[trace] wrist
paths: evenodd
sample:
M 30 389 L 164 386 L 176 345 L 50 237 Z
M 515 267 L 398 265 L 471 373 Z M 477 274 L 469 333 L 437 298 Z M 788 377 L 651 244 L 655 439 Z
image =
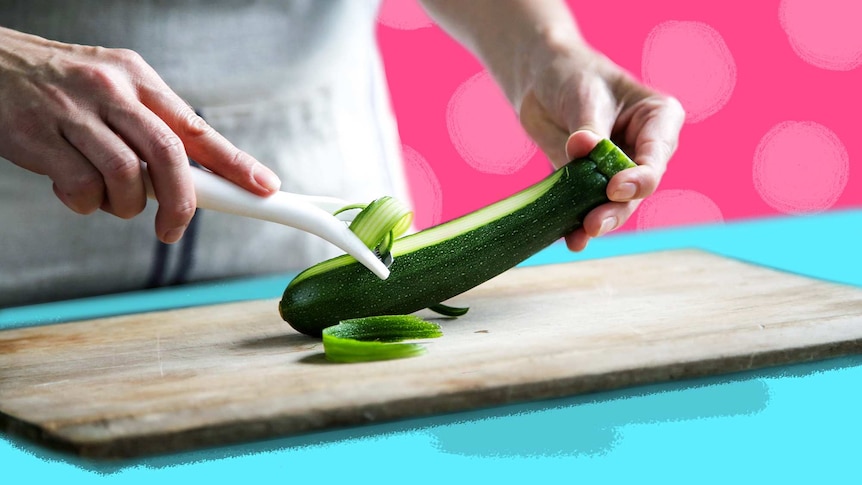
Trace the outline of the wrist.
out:
M 558 25 L 545 28 L 531 46 L 525 62 L 520 68 L 516 93 L 514 98 L 515 106 L 520 111 L 521 102 L 527 94 L 533 91 L 543 91 L 561 89 L 574 77 L 581 79 L 596 79 L 607 85 L 611 91 L 616 91 L 616 87 L 625 76 L 624 72 L 611 60 L 586 42 L 574 26 Z

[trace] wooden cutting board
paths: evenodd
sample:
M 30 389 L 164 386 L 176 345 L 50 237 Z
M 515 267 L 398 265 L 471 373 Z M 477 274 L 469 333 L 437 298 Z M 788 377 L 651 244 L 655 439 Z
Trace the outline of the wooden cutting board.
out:
M 323 359 L 320 341 L 296 333 L 278 317 L 276 300 L 236 303 L 4 331 L 0 333 L 0 421 L 6 430 L 24 434 L 46 444 L 95 457 L 123 457 L 299 433 L 313 430 L 587 392 L 829 357 L 862 350 L 862 289 L 813 280 L 697 251 L 672 251 L 513 270 L 459 297 L 454 303 L 472 307 L 466 317 L 440 321 L 445 336 L 427 343 L 428 353 L 413 359 L 359 364 L 330 364 Z

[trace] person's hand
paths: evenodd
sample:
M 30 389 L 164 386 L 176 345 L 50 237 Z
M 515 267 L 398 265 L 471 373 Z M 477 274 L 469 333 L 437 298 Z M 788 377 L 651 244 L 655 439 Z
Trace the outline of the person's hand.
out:
M 591 211 L 586 217 L 581 228 L 566 237 L 567 246 L 575 252 L 585 248 L 590 238 L 600 236 L 622 225 L 630 217 L 642 199 L 654 193 L 676 147 L 685 116 L 682 106 L 674 98 L 660 94 L 640 84 L 619 67 L 597 52 L 583 46 L 576 49 L 558 49 L 532 70 L 520 100 L 519 112 L 521 124 L 558 169 L 574 158 L 586 156 L 602 138 L 610 138 L 632 158 L 638 167 L 622 171 L 610 180 L 607 189 L 609 202 Z
M 155 223 L 156 235 L 168 244 L 179 240 L 194 213 L 196 203 L 187 157 L 254 193 L 265 197 L 278 189 L 280 182 L 276 175 L 249 155 L 236 148 L 207 124 L 134 52 L 127 50 L 64 44 L 0 27 L 0 155 L 23 168 L 50 177 L 56 197 L 74 211 L 84 215 L 100 209 L 122 218 L 130 218 L 141 212 L 147 202 L 140 161 L 146 161 L 159 207 Z

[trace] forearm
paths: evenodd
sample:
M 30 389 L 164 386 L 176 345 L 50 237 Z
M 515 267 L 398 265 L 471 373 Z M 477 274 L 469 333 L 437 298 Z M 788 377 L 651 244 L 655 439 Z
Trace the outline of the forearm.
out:
M 560 55 L 578 55 L 575 51 L 587 47 L 565 2 L 557 0 L 420 0 L 428 13 L 443 29 L 480 59 L 498 81 L 515 108 L 519 109 L 522 97 L 529 87 L 541 66 L 547 66 L 552 57 Z
M 19 73 L 35 68 L 30 58 L 33 50 L 41 50 L 47 53 L 52 49 L 60 45 L 60 44 L 35 36 L 0 26 L 0 80 L 13 72 Z

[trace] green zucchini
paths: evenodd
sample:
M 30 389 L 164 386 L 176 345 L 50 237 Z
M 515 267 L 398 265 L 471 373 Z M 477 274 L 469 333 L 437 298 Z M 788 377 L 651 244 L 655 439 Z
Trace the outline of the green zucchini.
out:
M 407 314 L 435 305 L 466 291 L 506 271 L 580 226 L 587 212 L 607 201 L 606 189 L 609 179 L 619 171 L 635 166 L 633 162 L 609 140 L 603 140 L 584 158 L 572 161 L 543 180 L 507 198 L 459 218 L 395 240 L 390 248 L 393 259 L 388 280 L 380 280 L 349 255 L 343 255 L 315 265 L 302 272 L 287 285 L 279 305 L 280 316 L 299 332 L 319 337 L 323 329 L 345 320 L 369 316 Z

